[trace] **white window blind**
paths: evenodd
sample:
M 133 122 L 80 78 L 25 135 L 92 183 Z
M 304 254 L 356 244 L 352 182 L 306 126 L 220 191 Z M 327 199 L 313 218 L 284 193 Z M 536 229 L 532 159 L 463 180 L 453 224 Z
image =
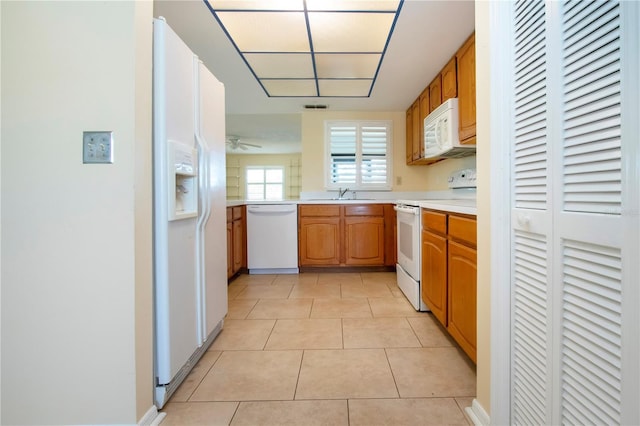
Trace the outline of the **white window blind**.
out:
M 344 122 L 330 121 L 325 123 L 325 140 L 327 156 L 326 167 L 328 172 L 326 185 L 328 189 L 347 188 L 354 190 L 360 189 L 385 190 L 391 189 L 391 121 Z

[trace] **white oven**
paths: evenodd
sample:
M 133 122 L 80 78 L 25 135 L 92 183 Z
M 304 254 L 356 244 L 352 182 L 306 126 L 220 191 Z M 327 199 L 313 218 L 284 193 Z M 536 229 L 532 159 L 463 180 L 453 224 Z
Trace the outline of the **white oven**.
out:
M 397 220 L 397 263 L 396 267 L 397 275 L 397 282 L 399 287 L 416 310 L 421 311 L 428 311 L 427 306 L 422 302 L 420 286 L 421 276 L 421 225 L 420 208 L 407 201 L 399 201 L 394 208 L 396 212 Z

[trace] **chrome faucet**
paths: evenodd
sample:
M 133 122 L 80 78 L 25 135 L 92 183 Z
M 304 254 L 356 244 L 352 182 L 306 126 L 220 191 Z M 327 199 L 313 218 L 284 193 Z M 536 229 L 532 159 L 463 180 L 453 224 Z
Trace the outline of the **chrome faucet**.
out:
M 342 199 L 344 196 L 349 190 L 348 188 L 344 189 L 344 192 L 341 187 L 338 192 L 339 192 L 338 199 Z

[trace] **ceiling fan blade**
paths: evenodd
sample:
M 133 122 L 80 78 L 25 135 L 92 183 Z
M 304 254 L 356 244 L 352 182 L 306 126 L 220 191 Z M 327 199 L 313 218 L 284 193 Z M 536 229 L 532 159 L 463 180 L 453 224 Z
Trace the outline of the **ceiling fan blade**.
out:
M 241 148 L 243 150 L 247 150 L 248 148 L 244 145 L 246 144 L 240 143 L 236 145 L 238 146 L 237 147 Z
M 241 145 L 257 148 L 262 148 L 262 146 L 254 144 L 242 142 L 238 143 Z

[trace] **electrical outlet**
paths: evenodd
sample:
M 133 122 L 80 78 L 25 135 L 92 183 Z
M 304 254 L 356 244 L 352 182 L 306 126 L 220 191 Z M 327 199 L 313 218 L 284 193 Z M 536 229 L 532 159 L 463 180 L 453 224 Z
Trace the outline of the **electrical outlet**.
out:
M 402 176 L 396 176 L 396 185 L 400 186 L 401 184 L 402 186 Z
M 85 131 L 83 134 L 83 163 L 87 164 L 98 163 L 113 163 L 113 136 L 111 131 Z

